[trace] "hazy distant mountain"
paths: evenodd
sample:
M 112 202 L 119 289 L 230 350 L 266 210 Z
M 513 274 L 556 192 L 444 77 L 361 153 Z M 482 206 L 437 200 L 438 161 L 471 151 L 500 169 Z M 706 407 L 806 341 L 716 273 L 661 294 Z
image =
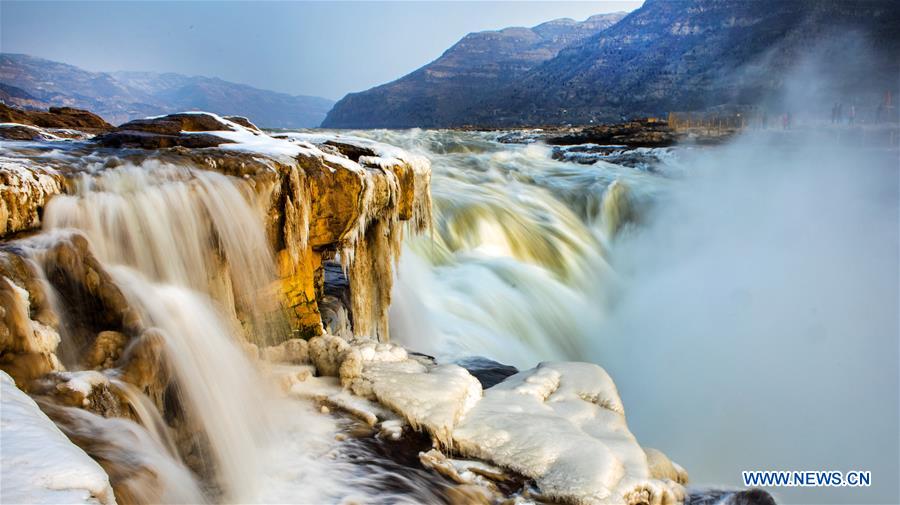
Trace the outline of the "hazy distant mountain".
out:
M 562 48 L 591 36 L 611 26 L 624 17 L 625 13 L 596 15 L 582 22 L 566 19 L 553 20 L 531 28 L 515 27 L 501 30 L 472 33 L 463 38 L 433 62 L 397 80 L 361 93 L 351 94 L 342 99 L 329 114 L 322 126 L 349 127 L 379 127 L 434 126 L 465 123 L 468 117 L 466 107 L 474 98 L 493 94 L 513 82 L 541 63 L 553 58 Z
M 435 79 L 410 78 L 429 71 L 437 61 L 393 83 L 348 96 L 338 102 L 324 123 L 330 126 L 375 127 L 544 124 L 584 123 L 617 120 L 622 116 L 660 115 L 672 110 L 695 110 L 730 104 L 753 104 L 785 93 L 786 79 L 799 66 L 806 66 L 807 89 L 791 90 L 797 99 L 810 99 L 821 82 L 829 82 L 838 95 L 853 101 L 859 94 L 896 90 L 900 64 L 900 0 L 647 0 L 642 7 L 607 29 L 571 42 L 556 54 L 508 80 L 489 73 L 475 80 L 466 75 L 458 78 L 451 98 L 436 90 Z M 373 116 L 373 111 L 390 111 L 390 118 Z M 877 62 L 869 66 L 871 54 Z
M 86 71 L 74 66 L 20 54 L 0 54 L 0 100 L 11 104 L 28 107 L 68 106 L 89 109 L 115 125 L 135 118 L 188 110 L 203 110 L 217 113 L 247 116 L 260 126 L 294 128 L 318 126 L 334 102 L 328 99 L 308 96 L 296 96 L 259 89 L 214 78 L 167 73 L 133 72 L 100 73 Z

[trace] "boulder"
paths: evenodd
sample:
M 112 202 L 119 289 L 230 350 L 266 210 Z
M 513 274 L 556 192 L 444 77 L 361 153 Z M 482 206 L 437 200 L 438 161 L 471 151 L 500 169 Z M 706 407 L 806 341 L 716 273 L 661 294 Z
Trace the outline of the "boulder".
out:
M 88 111 L 69 107 L 50 107 L 48 111 L 23 110 L 0 103 L 0 123 L 16 123 L 46 128 L 57 128 L 78 130 L 89 133 L 100 133 L 112 130 L 114 127 L 100 117 Z
M 174 147 L 201 148 L 213 147 L 233 141 L 219 136 L 196 132 L 207 132 L 214 131 L 233 132 L 243 128 L 249 129 L 209 113 L 180 113 L 158 117 L 134 120 L 120 126 L 113 131 L 95 138 L 96 142 L 104 146 L 117 148 L 126 147 L 149 149 L 157 149 Z M 260 130 L 247 121 L 256 132 Z

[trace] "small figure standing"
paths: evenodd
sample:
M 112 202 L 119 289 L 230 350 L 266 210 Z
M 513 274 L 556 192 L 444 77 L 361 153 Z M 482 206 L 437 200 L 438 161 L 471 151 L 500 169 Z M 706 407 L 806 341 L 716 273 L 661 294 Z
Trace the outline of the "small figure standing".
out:
M 851 105 L 849 110 L 848 119 L 849 124 L 852 125 L 854 124 L 856 115 L 856 110 L 855 105 Z

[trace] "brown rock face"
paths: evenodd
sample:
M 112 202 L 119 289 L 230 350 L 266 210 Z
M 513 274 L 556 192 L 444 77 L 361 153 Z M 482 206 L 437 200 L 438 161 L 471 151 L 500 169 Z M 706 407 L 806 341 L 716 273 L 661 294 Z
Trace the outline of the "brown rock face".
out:
M 52 107 L 47 111 L 28 111 L 15 108 L 0 103 L 0 122 L 9 123 L 16 123 L 47 128 L 59 128 L 80 130 L 89 133 L 100 133 L 112 130 L 114 127 L 98 116 L 88 111 L 67 107 Z

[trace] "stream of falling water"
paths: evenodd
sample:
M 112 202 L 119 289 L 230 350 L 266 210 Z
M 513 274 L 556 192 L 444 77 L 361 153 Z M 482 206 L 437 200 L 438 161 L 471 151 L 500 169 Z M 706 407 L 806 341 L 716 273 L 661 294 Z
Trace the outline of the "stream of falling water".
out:
M 115 464 L 130 465 L 139 462 L 155 474 L 154 482 L 129 484 L 128 493 L 137 502 L 198 503 L 207 500 L 228 503 L 326 503 L 354 496 L 370 503 L 397 503 L 412 498 L 379 491 L 378 479 L 391 478 L 391 471 L 360 467 L 342 458 L 335 438 L 340 429 L 335 418 L 314 412 L 312 405 L 276 397 L 241 348 L 241 327 L 234 306 L 254 321 L 264 320 L 273 309 L 264 303 L 277 297 L 264 295 L 275 282 L 273 260 L 263 233 L 262 218 L 243 180 L 150 160 L 140 165 L 85 175 L 78 183 L 77 194 L 56 197 L 45 210 L 44 227 L 52 233 L 66 233 L 63 229 L 76 229 L 87 237 L 94 252 L 148 328 L 160 337 L 177 385 L 177 409 L 187 426 L 187 437 L 200 439 L 173 441 L 153 402 L 133 387 L 123 389 L 144 427 L 123 419 L 109 419 L 75 409 L 61 409 L 69 435 L 89 446 L 91 454 Z M 175 446 L 202 460 L 202 468 L 214 469 L 215 479 L 200 479 L 187 468 Z M 280 325 L 252 325 L 248 332 L 261 344 L 269 340 L 260 330 L 279 331 Z M 62 320 L 63 341 L 76 346 L 84 345 Z M 432 496 L 426 488 L 418 496 Z

